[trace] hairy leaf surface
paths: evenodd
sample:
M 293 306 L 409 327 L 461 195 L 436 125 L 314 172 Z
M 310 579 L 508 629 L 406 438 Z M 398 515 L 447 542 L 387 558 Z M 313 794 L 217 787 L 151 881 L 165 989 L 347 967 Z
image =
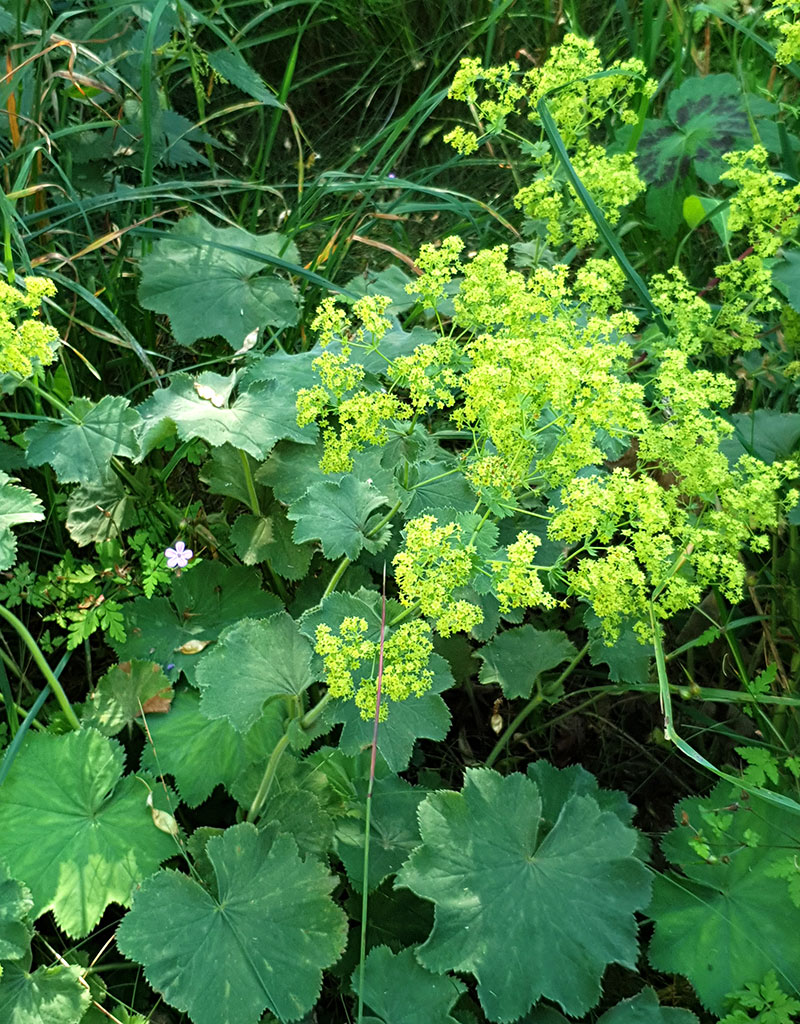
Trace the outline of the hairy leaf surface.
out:
M 287 514 L 296 524 L 293 537 L 296 543 L 319 539 L 326 559 L 335 559 L 344 556 L 354 561 L 363 549 L 375 550 L 368 537 L 368 523 L 373 512 L 388 502 L 387 498 L 368 483 L 346 476 L 339 482 L 322 481 L 312 484 L 304 496 L 290 506 Z
M 258 459 L 264 459 L 279 439 L 289 438 L 300 444 L 313 443 L 315 427 L 297 427 L 294 398 L 272 381 L 254 383 L 250 389 L 240 393 L 231 404 L 216 405 L 213 397 L 204 397 L 198 392 L 195 380 L 187 374 L 180 373 L 173 376 L 169 388 L 158 390 L 137 408 L 142 418 L 141 442 L 144 455 L 162 441 L 165 427 L 173 424 L 181 441 L 201 438 L 214 447 L 228 444 Z
M 153 660 L 164 666 L 168 678 L 173 681 L 182 670 L 190 682 L 194 683 L 196 668 L 204 654 L 204 648 L 192 654 L 194 647 L 214 642 L 225 627 L 236 623 L 246 616 L 266 617 L 280 611 L 282 604 L 276 596 L 261 589 L 256 571 L 238 566 L 226 567 L 216 560 L 202 563 L 174 580 L 171 598 L 140 598 L 124 606 L 127 640 L 113 644 L 121 660 Z
M 81 969 L 75 966 L 65 966 L 41 967 L 30 974 L 21 963 L 5 963 L 0 981 L 0 1020 L 8 1024 L 79 1024 L 91 1002 L 89 989 L 80 983 Z

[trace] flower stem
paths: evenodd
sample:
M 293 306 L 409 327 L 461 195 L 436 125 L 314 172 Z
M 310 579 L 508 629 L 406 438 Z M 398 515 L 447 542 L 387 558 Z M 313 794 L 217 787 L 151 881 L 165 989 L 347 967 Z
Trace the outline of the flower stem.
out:
M 363 1012 L 364 976 L 366 952 L 366 936 L 368 909 L 368 886 L 371 810 L 375 776 L 382 682 L 384 653 L 384 642 L 386 622 L 386 568 L 384 563 L 383 573 L 381 625 L 375 711 L 371 752 L 369 779 L 365 810 L 364 851 L 362 875 L 362 898 L 361 919 L 357 1024 L 362 1024 Z
M 0 616 L 10 623 L 28 648 L 35 662 L 45 678 L 63 711 L 64 715 L 72 729 L 80 730 L 80 723 L 61 685 L 48 664 L 40 648 L 24 624 L 11 612 L 0 604 Z

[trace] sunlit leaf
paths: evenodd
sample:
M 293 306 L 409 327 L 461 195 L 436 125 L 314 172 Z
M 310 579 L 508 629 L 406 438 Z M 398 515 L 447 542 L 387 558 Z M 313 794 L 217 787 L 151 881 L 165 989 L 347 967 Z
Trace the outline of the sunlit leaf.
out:
M 175 339 L 182 345 L 190 345 L 198 339 L 222 335 L 235 350 L 252 330 L 268 325 L 279 328 L 295 325 L 298 317 L 297 295 L 292 285 L 274 274 L 269 260 L 259 257 L 274 256 L 296 264 L 299 259 L 296 247 L 279 234 L 253 235 L 239 227 L 216 228 L 197 214 L 178 221 L 167 237 L 155 244 L 152 252 L 142 260 L 139 299 L 144 308 L 168 315 Z
M 141 714 L 142 706 L 156 696 L 171 696 L 170 684 L 159 665 L 152 662 L 135 661 L 121 663 L 113 667 L 101 678 L 87 703 L 83 718 L 84 725 L 91 726 L 107 736 L 114 736 L 127 726 L 131 725 Z
M 11 527 L 24 523 L 36 522 L 44 519 L 44 508 L 40 499 L 33 492 L 12 482 L 8 475 L 0 471 L 0 570 L 8 569 L 15 563 L 17 551 L 17 541 Z
M 124 397 L 107 395 L 95 405 L 86 399 L 77 399 L 72 403 L 71 416 L 65 414 L 60 420 L 45 420 L 28 429 L 25 435 L 28 442 L 26 457 L 28 465 L 36 467 L 47 463 L 52 466 L 61 483 L 97 484 L 107 479 L 110 461 L 113 456 L 136 457 L 140 451 L 134 432 L 139 422 L 139 416 Z
M 29 889 L 34 900 L 33 917 L 53 908 L 58 925 L 71 936 L 85 936 L 95 927 L 108 903 L 129 904 L 133 887 L 176 851 L 174 842 L 154 827 L 146 802 L 147 789 L 132 776 L 122 777 L 124 754 L 121 746 L 92 729 L 63 735 L 37 734 L 28 737 L 4 782 L 0 804 L 0 858 Z

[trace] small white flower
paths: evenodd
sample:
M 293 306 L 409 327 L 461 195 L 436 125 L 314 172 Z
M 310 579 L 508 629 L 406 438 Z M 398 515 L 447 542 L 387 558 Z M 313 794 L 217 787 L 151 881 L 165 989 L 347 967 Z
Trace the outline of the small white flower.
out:
M 174 548 L 166 548 L 165 553 L 168 567 L 172 569 L 181 569 L 185 567 L 193 556 L 193 551 L 185 547 L 184 541 L 177 541 Z

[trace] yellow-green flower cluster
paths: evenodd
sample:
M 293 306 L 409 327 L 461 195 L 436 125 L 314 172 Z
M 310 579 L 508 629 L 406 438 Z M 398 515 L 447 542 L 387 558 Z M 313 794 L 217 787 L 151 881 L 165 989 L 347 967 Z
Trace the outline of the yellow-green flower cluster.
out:
M 631 314 L 615 309 L 622 283 L 618 268 L 611 261 L 594 260 L 578 275 L 574 291 L 568 287 L 566 267 L 540 268 L 527 277 L 505 267 L 506 250 L 503 246 L 483 252 L 464 271 L 463 283 L 455 302 L 455 324 L 477 335 L 465 345 L 470 364 L 461 377 L 463 404 L 452 414 L 456 425 L 471 430 L 476 437 L 477 461 L 471 461 L 468 472 L 476 483 L 503 474 L 506 489 L 523 485 L 531 474 L 556 486 L 587 465 L 601 464 L 606 457 L 596 442 L 599 429 L 619 438 L 640 432 L 646 422 L 642 388 L 628 379 L 627 368 L 633 352 L 620 336 L 634 329 L 637 320 Z M 576 302 L 584 306 L 582 325 L 576 323 Z M 495 452 L 483 452 L 488 441 Z M 548 419 L 541 421 L 546 409 L 552 411 Z M 501 461 L 484 462 L 496 454 Z
M 494 589 L 501 611 L 505 612 L 515 608 L 553 608 L 556 604 L 555 598 L 545 591 L 540 574 L 540 570 L 535 564 L 536 551 L 541 545 L 541 539 L 526 531 L 522 531 L 517 535 L 517 540 L 508 546 L 506 561 L 491 561 L 490 566 L 495 578 Z
M 462 599 L 454 599 L 454 591 L 468 583 L 473 574 L 475 547 L 462 536 L 462 529 L 456 522 L 440 526 L 434 515 L 425 515 L 407 522 L 405 546 L 393 559 L 396 581 L 402 603 L 407 606 L 418 605 L 422 613 L 435 621 L 435 629 L 444 637 L 460 631 L 467 632 L 483 621 L 483 613 L 477 605 Z
M 739 190 L 731 197 L 728 215 L 728 227 L 731 232 L 744 230 L 750 243 L 758 255 L 766 258 L 774 255 L 782 243 L 795 236 L 800 225 L 800 185 L 787 187 L 785 179 L 769 169 L 767 150 L 758 144 L 747 151 L 726 153 L 724 157 L 730 168 L 721 175 L 721 180 L 737 185 Z
M 511 62 L 499 67 L 483 68 L 480 58 L 463 58 L 449 92 L 449 98 L 464 101 L 485 124 L 487 134 L 497 134 L 505 128 L 507 117 L 515 112 L 526 91 L 520 79 L 518 64 Z M 445 136 L 445 141 L 463 154 L 474 152 L 479 146 L 478 134 L 460 126 Z M 482 85 L 481 96 L 476 88 L 479 81 Z
M 779 499 L 780 490 L 798 467 L 786 463 L 767 466 L 750 456 L 743 456 L 731 472 L 715 464 L 715 490 L 701 494 L 693 489 L 693 503 L 685 501 L 685 481 L 660 481 L 619 468 L 609 475 L 575 479 L 562 491 L 562 507 L 550 522 L 550 537 L 571 545 L 582 545 L 587 554 L 565 573 L 571 590 L 591 603 L 610 642 L 617 637 L 622 618 L 632 618 L 640 635 L 646 639 L 650 633 L 648 604 L 652 601 L 657 618 L 665 619 L 698 603 L 707 587 L 716 585 L 731 602 L 740 599 L 746 571 L 739 554 L 745 542 L 753 550 L 763 549 L 768 543 L 764 530 L 776 528 L 792 499 Z
M 530 69 L 522 78 L 528 96 L 529 118 L 538 123 L 537 105 L 544 97 L 566 145 L 570 148 L 594 126 L 602 122 L 613 111 L 624 123 L 635 123 L 636 115 L 632 102 L 637 93 L 652 94 L 657 84 L 646 78 L 646 66 L 639 60 L 616 61 L 607 68 L 620 74 L 595 77 L 605 70 L 599 50 L 591 41 L 569 33 L 552 51 L 542 67 Z
M 514 199 L 514 204 L 533 220 L 544 220 L 549 243 L 556 248 L 569 239 L 582 248 L 597 240 L 598 233 L 596 225 L 579 200 L 560 166 L 544 172 L 531 184 L 520 189 Z M 609 223 L 617 224 L 624 208 L 636 199 L 646 188 L 634 165 L 635 154 L 629 153 L 607 154 L 603 147 L 580 142 L 572 156 L 572 162 L 578 175 Z
M 702 351 L 705 342 L 712 337 L 713 314 L 709 305 L 691 289 L 682 271 L 674 266 L 665 274 L 653 275 L 649 282 L 649 290 L 654 303 L 659 310 L 668 329 L 668 345 L 673 348 L 677 347 L 687 355 L 695 355 Z
M 800 0 L 773 0 L 770 10 L 766 12 L 765 18 L 777 21 L 779 31 L 784 37 L 777 49 L 775 60 L 778 64 L 786 65 L 800 59 Z
M 713 406 L 728 407 L 733 399 L 736 384 L 723 375 L 690 368 L 685 352 L 669 348 L 664 353 L 654 384 L 656 406 L 662 410 L 663 419 L 649 418 L 638 437 L 640 463 L 680 479 L 681 485 L 687 494 L 706 496 L 713 493 L 725 484 L 729 473 L 727 457 L 719 450 L 720 442 L 731 433 L 733 428 L 720 416 L 712 412 Z
M 623 208 L 636 198 L 646 187 L 634 168 L 634 153 L 607 154 L 603 147 L 591 144 L 591 131 L 612 112 L 624 123 L 635 123 L 637 115 L 632 103 L 637 93 L 651 94 L 656 84 L 645 79 L 645 67 L 638 59 L 613 63 L 605 75 L 600 53 L 591 41 L 569 34 L 551 52 L 544 64 L 521 75 L 515 63 L 484 70 L 478 57 L 463 59 L 454 79 L 449 96 L 464 101 L 487 135 L 505 131 L 510 116 L 519 112 L 523 100 L 527 103 L 529 120 L 539 125 L 538 103 L 545 100 L 581 179 L 610 222 L 617 223 Z M 582 247 L 597 239 L 597 228 L 578 200 L 560 167 L 555 166 L 548 146 L 541 140 L 541 171 L 534 181 L 519 192 L 514 203 L 531 218 L 545 221 L 550 243 L 556 247 L 569 238 Z M 477 134 L 460 126 L 444 138 L 463 155 L 476 151 L 480 141 Z
M 51 280 L 32 276 L 25 279 L 25 293 L 4 281 L 0 281 L 0 373 L 13 373 L 28 378 L 34 371 L 33 360 L 38 361 L 42 365 L 48 365 L 55 360 L 57 343 L 60 336 L 55 328 L 35 318 L 39 311 L 44 297 L 54 295 L 57 289 Z M 23 311 L 29 315 L 22 320 Z
M 455 403 L 455 392 L 459 385 L 459 376 L 456 366 L 461 355 L 453 339 L 448 337 L 441 337 L 435 343 L 418 345 L 410 356 L 396 357 L 386 372 L 391 380 L 408 391 L 408 398 L 415 411 L 422 412 L 430 408 L 443 409 Z
M 429 243 L 422 246 L 415 264 L 421 273 L 417 280 L 407 285 L 406 290 L 409 294 L 416 295 L 424 306 L 435 308 L 445 294 L 445 286 L 463 270 L 460 255 L 465 245 L 458 236 L 449 236 L 438 246 Z
M 379 642 L 367 639 L 368 626 L 365 618 L 349 617 L 343 620 L 337 636 L 326 624 L 318 625 L 316 632 L 316 651 L 324 659 L 326 678 L 331 695 L 340 699 L 354 699 L 362 718 L 369 719 L 374 715 L 377 695 L 377 675 L 379 668 Z M 430 689 L 434 677 L 428 665 L 433 649 L 429 625 L 421 619 L 398 626 L 385 641 L 384 648 L 380 721 L 386 721 L 389 703 L 407 700 L 412 694 L 418 698 Z
M 321 383 L 309 388 L 299 390 L 296 397 L 297 421 L 301 427 L 316 421 L 321 429 L 324 451 L 319 467 L 325 472 L 349 472 L 353 466 L 352 454 L 368 445 L 383 445 L 388 440 L 388 423 L 393 420 L 410 418 L 411 410 L 395 396 L 385 391 L 354 390 L 365 377 L 363 365 L 349 361 L 352 347 L 375 350 L 391 324 L 383 315 L 391 300 L 383 296 L 367 296 L 353 304 L 353 318 L 349 316 L 329 298 L 323 301 L 312 324 L 324 349 L 334 341 L 340 342 L 340 353 L 326 351 L 311 364 L 321 379 Z

